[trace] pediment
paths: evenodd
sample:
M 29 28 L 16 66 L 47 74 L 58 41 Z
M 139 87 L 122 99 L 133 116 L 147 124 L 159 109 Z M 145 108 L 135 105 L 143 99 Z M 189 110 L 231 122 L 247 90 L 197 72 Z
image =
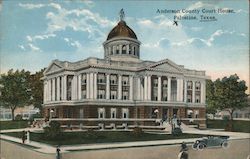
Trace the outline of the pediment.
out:
M 61 70 L 62 68 L 63 67 L 59 65 L 53 62 L 53 63 L 49 65 L 49 66 L 45 71 L 45 73 L 56 72 Z
M 182 72 L 182 68 L 178 65 L 167 59 L 168 60 L 163 60 L 155 63 L 147 67 L 146 69 L 153 70 L 157 70 L 164 71 L 173 72 L 180 73 Z

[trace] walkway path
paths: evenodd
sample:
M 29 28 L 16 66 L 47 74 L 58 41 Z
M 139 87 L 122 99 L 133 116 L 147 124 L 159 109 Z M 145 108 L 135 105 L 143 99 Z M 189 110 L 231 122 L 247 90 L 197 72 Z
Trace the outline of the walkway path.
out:
M 185 139 L 165 140 L 150 141 L 130 142 L 115 143 L 103 144 L 90 144 L 78 145 L 62 146 L 61 148 L 61 152 L 66 152 L 70 150 L 84 150 L 105 149 L 116 148 L 137 147 L 147 146 L 162 145 L 166 145 L 179 144 L 184 141 L 187 143 L 191 143 L 198 139 L 196 138 L 192 138 L 190 139 Z M 182 132 L 187 133 L 197 134 L 212 135 L 219 135 L 223 136 L 226 135 L 230 136 L 230 139 L 243 139 L 250 138 L 250 133 L 230 132 L 221 131 L 207 130 L 200 130 L 194 129 L 196 130 L 192 130 L 188 129 L 190 130 L 185 130 Z M 38 147 L 34 149 L 34 150 L 45 153 L 54 153 L 56 152 L 56 148 L 50 145 L 33 141 L 29 142 L 31 143 L 26 143 L 26 145 L 31 145 L 29 146 Z M 0 138 L 18 143 L 22 143 L 22 140 L 19 138 L 9 136 L 1 134 Z M 1 131 L 1 133 L 6 132 L 16 132 L 26 130 L 34 131 L 38 131 L 42 129 L 37 129 L 31 128 L 33 129 L 23 129 L 5 130 Z

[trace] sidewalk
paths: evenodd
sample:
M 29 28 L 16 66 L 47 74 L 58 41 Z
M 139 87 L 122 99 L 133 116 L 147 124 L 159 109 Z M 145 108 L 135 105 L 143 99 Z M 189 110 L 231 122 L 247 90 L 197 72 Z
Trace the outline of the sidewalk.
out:
M 166 140 L 148 141 L 128 142 L 115 143 L 111 143 L 105 144 L 106 143 L 98 144 L 89 144 L 77 145 L 61 146 L 61 150 L 62 154 L 64 152 L 76 150 L 91 150 L 106 149 L 119 148 L 140 147 L 156 146 L 165 145 L 181 144 L 183 141 L 187 143 L 192 143 L 198 139 L 199 138 L 191 138 L 189 139 L 180 139 Z M 209 135 L 213 135 L 230 136 L 229 140 L 236 139 L 243 139 L 250 138 L 250 133 L 230 132 L 221 131 L 209 130 L 200 130 L 194 129 L 196 130 L 187 130 L 182 132 L 186 133 L 199 134 Z M 29 142 L 31 143 L 26 143 L 26 145 L 31 145 L 29 146 L 38 147 L 33 150 L 38 151 L 44 153 L 54 153 L 56 152 L 56 148 L 52 146 L 46 144 L 33 141 Z M 22 143 L 21 139 L 14 137 L 3 135 L 1 133 L 0 138 L 18 143 Z M 14 130 L 10 130 L 0 131 L 3 132 L 11 132 L 27 130 L 34 131 L 41 130 L 39 129 L 16 129 Z

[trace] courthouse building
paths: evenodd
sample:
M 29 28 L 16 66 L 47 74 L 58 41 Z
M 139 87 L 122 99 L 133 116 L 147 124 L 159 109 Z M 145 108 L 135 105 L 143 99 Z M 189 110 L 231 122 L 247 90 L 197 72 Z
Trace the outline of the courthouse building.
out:
M 75 62 L 62 61 L 56 60 L 52 61 L 45 71 L 43 79 L 44 83 L 44 102 L 43 106 L 45 116 L 59 121 L 84 125 L 96 125 L 104 124 L 105 126 L 112 125 L 118 127 L 122 125 L 153 125 L 157 120 L 173 118 L 174 114 L 184 122 L 188 122 L 193 121 L 201 124 L 205 124 L 205 111 L 206 107 L 205 102 L 206 83 L 205 82 L 209 77 L 205 75 L 205 71 L 201 71 L 186 69 L 183 65 L 179 65 L 168 59 L 164 59 L 156 62 L 155 61 L 141 60 L 140 44 L 141 44 L 133 30 L 125 22 L 122 17 L 117 25 L 111 30 L 103 44 L 104 50 L 104 59 L 92 57 Z

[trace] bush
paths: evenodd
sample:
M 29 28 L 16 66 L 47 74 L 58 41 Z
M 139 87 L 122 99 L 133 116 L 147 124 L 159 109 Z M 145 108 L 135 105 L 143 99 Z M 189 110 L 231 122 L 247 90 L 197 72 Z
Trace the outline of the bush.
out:
M 18 121 L 24 120 L 22 119 L 22 115 L 19 114 L 15 116 L 15 120 Z
M 60 139 L 58 138 L 62 137 L 62 131 L 60 126 L 61 126 L 59 122 L 55 121 L 51 121 L 49 124 L 49 126 L 44 128 L 44 137 L 50 139 Z
M 172 131 L 172 135 L 177 136 L 183 135 L 182 134 L 182 130 L 179 128 L 174 128 Z

